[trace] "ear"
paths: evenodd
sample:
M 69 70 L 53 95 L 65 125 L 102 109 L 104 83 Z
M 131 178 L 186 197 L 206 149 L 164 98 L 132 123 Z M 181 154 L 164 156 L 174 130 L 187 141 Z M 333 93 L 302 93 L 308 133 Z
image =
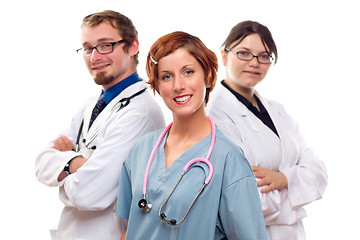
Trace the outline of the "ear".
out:
M 227 53 L 226 53 L 224 49 L 225 48 L 221 49 L 221 54 L 223 65 L 226 66 Z
M 130 56 L 134 56 L 139 50 L 139 43 L 138 39 L 135 39 L 132 43 L 129 48 L 129 54 Z

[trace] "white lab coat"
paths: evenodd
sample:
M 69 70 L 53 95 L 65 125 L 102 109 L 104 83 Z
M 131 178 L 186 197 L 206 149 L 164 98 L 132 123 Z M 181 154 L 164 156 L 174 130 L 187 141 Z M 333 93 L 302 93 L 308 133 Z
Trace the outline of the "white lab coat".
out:
M 258 93 L 255 93 L 267 110 L 278 132 L 279 137 L 250 111 L 227 89 L 221 84 L 219 84 L 214 95 L 210 99 L 210 103 L 208 104 L 207 111 L 222 132 L 243 149 L 246 157 L 252 166 L 258 166 L 284 173 L 288 181 L 288 188 L 279 191 L 277 190 L 263 194 L 259 192 L 268 233 L 268 239 L 305 239 L 305 236 L 301 220 L 307 215 L 303 206 L 322 197 L 327 185 L 327 174 L 324 164 L 316 157 L 311 149 L 306 146 L 296 123 L 286 112 L 282 105 L 276 102 L 263 99 Z
M 145 92 L 131 100 L 129 105 L 117 112 L 104 116 L 114 104 L 111 101 L 94 122 L 89 131 L 105 123 L 93 143 L 96 147 L 96 151 L 85 153 L 89 158 L 87 162 L 74 173 L 68 176 L 61 182 L 57 182 L 57 177 L 68 161 L 79 154 L 73 151 L 61 152 L 52 148 L 52 142 L 40 153 L 36 160 L 35 169 L 38 180 L 48 186 L 59 186 L 60 200 L 65 204 L 57 230 L 51 230 L 52 239 L 84 239 L 88 240 L 119 239 L 125 227 L 125 223 L 120 221 L 113 213 L 118 191 L 118 184 L 124 159 L 135 141 L 144 134 L 164 127 L 165 123 L 162 111 L 149 92 Z M 98 98 L 94 97 L 75 115 L 70 126 L 62 132 L 60 136 L 66 135 L 75 144 L 81 122 L 84 118 L 83 137 L 86 136 L 92 109 Z M 129 86 L 119 94 L 120 99 L 132 95 L 148 86 L 142 81 Z

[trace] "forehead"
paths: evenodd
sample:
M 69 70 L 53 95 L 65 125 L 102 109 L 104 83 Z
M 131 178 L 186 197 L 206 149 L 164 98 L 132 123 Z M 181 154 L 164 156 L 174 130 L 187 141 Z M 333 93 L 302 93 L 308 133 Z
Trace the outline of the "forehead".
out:
M 91 26 L 87 25 L 82 26 L 81 35 L 81 43 L 84 44 L 97 44 L 101 42 L 108 41 L 117 41 L 121 39 L 121 37 L 117 29 L 116 29 L 107 21 L 103 21 L 103 22 L 95 26 Z
M 268 47 L 265 45 L 264 47 L 264 45 L 259 34 L 251 34 L 247 36 L 240 42 L 240 43 L 233 47 L 235 49 L 233 50 L 241 49 L 245 49 L 250 50 L 256 52 L 264 52 L 269 51 Z M 266 46 L 266 50 L 265 48 Z
M 166 56 L 160 59 L 158 65 L 159 71 L 166 70 L 178 69 L 188 65 L 200 65 L 194 57 L 194 56 L 190 54 L 188 50 L 184 48 L 180 48 Z

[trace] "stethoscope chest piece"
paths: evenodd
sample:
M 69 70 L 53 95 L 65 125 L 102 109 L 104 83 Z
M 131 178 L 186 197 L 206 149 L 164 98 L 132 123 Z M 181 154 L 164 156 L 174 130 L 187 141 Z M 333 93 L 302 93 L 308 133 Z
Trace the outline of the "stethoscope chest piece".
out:
M 144 198 L 143 197 L 140 201 L 139 199 L 138 205 L 141 210 L 145 213 L 146 213 L 150 212 L 152 208 L 152 204 Z
M 210 181 L 212 177 L 213 173 L 213 167 L 209 159 L 214 147 L 215 141 L 216 130 L 215 129 L 215 124 L 209 116 L 209 120 L 211 124 L 212 134 L 210 147 L 207 156 L 204 158 L 195 158 L 189 161 L 185 166 L 181 175 L 178 179 L 176 184 L 166 199 L 162 204 L 159 209 L 159 216 L 161 220 L 167 223 L 172 226 L 176 226 L 181 224 L 185 219 L 193 205 Z M 164 206 L 167 202 L 184 175 L 193 164 L 198 162 L 202 162 L 206 164 L 209 168 L 209 173 L 202 187 L 194 199 L 191 203 L 184 216 L 179 223 L 174 219 L 168 220 L 165 214 L 162 210 Z M 167 126 L 161 134 L 156 143 L 154 147 L 148 160 L 147 165 L 145 171 L 143 182 L 143 198 L 138 201 L 138 206 L 142 211 L 143 213 L 147 213 L 151 211 L 152 205 L 149 201 L 146 200 L 146 191 L 148 176 L 150 171 L 150 167 L 155 154 L 162 140 L 172 125 L 172 123 Z

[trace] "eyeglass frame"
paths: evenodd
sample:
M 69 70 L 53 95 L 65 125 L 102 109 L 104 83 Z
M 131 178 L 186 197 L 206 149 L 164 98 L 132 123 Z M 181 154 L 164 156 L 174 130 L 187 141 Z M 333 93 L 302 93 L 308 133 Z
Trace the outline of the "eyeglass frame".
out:
M 118 44 L 125 42 L 125 43 L 128 42 L 124 39 L 121 39 L 121 40 L 113 42 L 107 42 L 101 43 L 95 46 L 87 47 L 83 47 L 76 50 L 77 54 L 78 53 L 82 51 L 83 52 L 83 57 L 88 57 L 92 55 L 90 54 L 86 55 L 84 53 L 85 53 L 84 50 L 87 49 L 91 50 L 91 54 L 92 53 L 95 48 L 96 50 L 99 54 L 104 55 L 110 53 L 112 53 L 114 51 L 114 47 L 117 43 Z M 112 50 L 108 52 L 102 53 L 104 52 L 99 52 L 98 47 L 98 46 L 103 45 L 105 44 L 111 44 L 112 46 Z
M 258 62 L 258 63 L 263 64 L 271 64 L 274 60 L 274 59 L 271 55 L 267 54 L 266 56 L 269 56 L 270 58 L 270 62 L 268 63 L 260 62 L 259 59 L 260 56 L 264 56 L 266 55 L 264 54 L 258 55 L 254 55 L 254 54 L 248 51 L 244 51 L 242 50 L 238 51 L 234 51 L 228 48 L 225 48 L 225 51 L 234 53 L 237 57 L 239 59 L 245 61 L 249 61 L 253 60 L 253 58 L 256 58 Z M 244 59 L 240 58 L 238 54 L 240 52 L 246 52 L 252 55 L 252 58 L 251 59 Z

